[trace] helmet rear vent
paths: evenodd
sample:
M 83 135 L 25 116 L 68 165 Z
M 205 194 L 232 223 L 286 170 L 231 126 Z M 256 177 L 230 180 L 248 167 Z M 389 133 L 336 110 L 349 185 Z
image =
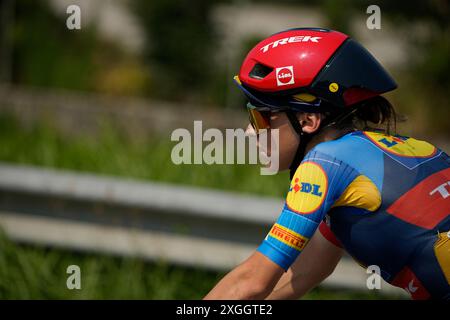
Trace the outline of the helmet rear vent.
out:
M 260 80 L 266 77 L 269 73 L 273 71 L 273 68 L 271 68 L 262 64 L 258 63 L 254 65 L 254 66 L 250 72 L 249 75 L 251 78 L 258 79 Z

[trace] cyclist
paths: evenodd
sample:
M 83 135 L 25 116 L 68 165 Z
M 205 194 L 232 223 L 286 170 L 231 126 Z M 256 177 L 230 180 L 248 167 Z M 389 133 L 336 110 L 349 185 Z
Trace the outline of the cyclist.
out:
M 256 251 L 246 260 L 225 276 L 207 295 L 205 299 L 259 299 L 264 298 L 297 299 L 332 273 L 345 250 L 363 267 L 374 265 L 379 267 L 384 280 L 409 292 L 414 299 L 450 299 L 450 159 L 448 155 L 430 143 L 395 134 L 395 112 L 391 104 L 381 94 L 394 90 L 397 84 L 370 53 L 354 40 L 341 32 L 317 28 L 297 28 L 274 34 L 256 45 L 245 58 L 235 82 L 246 95 L 251 126 L 246 130 L 257 135 L 262 129 L 279 129 L 280 169 L 291 169 L 291 181 L 285 204 L 280 216 Z

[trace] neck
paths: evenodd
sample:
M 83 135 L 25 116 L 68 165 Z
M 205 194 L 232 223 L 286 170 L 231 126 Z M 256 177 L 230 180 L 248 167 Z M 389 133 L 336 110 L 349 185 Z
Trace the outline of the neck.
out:
M 355 131 L 355 129 L 354 128 L 350 128 L 338 129 L 332 127 L 328 127 L 323 130 L 313 137 L 307 145 L 305 150 L 305 154 L 306 154 L 313 148 L 318 144 L 324 142 L 328 141 L 335 140 L 350 132 Z

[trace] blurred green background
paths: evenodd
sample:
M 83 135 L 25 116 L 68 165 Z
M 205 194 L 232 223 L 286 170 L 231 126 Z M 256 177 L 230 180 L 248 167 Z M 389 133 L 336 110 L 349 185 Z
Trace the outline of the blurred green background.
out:
M 293 27 L 316 26 L 341 30 L 362 42 L 393 75 L 400 87 L 387 95 L 397 109 L 409 119 L 399 127 L 400 133 L 431 141 L 449 151 L 450 114 L 448 93 L 450 88 L 450 6 L 448 1 L 287 1 L 130 0 L 118 1 L 0 0 L 0 161 L 66 169 L 256 194 L 283 197 L 288 186 L 288 175 L 284 173 L 274 176 L 260 176 L 258 167 L 237 165 L 213 166 L 175 166 L 169 158 L 173 144 L 169 133 L 180 124 L 191 129 L 193 119 L 185 116 L 194 113 L 231 128 L 235 124 L 245 125 L 244 100 L 231 81 L 247 51 L 259 41 L 272 33 Z M 179 298 L 196 299 L 202 297 L 220 277 L 220 273 L 140 260 L 73 252 L 13 243 L 4 234 L 0 238 L 0 298 L 123 298 L 166 299 Z M 77 293 L 63 289 L 66 277 L 63 268 L 68 264 L 79 264 L 88 276 L 85 288 Z M 307 298 L 380 298 L 376 294 L 315 289 Z M 373 4 L 380 6 L 382 15 L 381 30 L 368 30 L 366 8 Z M 81 9 L 81 30 L 67 30 L 68 4 L 78 4 Z M 137 109 L 142 113 L 150 112 L 152 116 L 136 125 L 128 125 L 127 113 Z M 160 129 L 158 116 L 165 105 L 170 105 L 168 126 Z M 69 117 L 62 106 L 71 108 Z M 116 117 L 109 116 L 113 109 Z

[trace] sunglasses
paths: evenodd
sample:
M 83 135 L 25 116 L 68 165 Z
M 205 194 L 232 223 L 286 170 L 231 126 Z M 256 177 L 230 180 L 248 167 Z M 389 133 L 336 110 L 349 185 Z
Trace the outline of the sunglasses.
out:
M 252 126 L 257 134 L 263 129 L 268 129 L 271 127 L 270 122 L 270 118 L 272 113 L 281 112 L 286 111 L 287 108 L 282 108 L 282 107 L 275 109 L 276 108 L 260 107 L 254 106 L 251 102 L 247 102 L 247 109 L 249 116 L 249 120 Z M 308 93 L 302 93 L 292 96 L 293 99 L 301 103 L 310 103 L 316 101 L 316 97 Z
M 263 129 L 269 129 L 270 127 L 270 119 L 271 111 L 266 111 L 258 110 L 258 108 L 250 103 L 247 103 L 247 110 L 249 115 L 249 119 L 250 123 L 257 134 Z

